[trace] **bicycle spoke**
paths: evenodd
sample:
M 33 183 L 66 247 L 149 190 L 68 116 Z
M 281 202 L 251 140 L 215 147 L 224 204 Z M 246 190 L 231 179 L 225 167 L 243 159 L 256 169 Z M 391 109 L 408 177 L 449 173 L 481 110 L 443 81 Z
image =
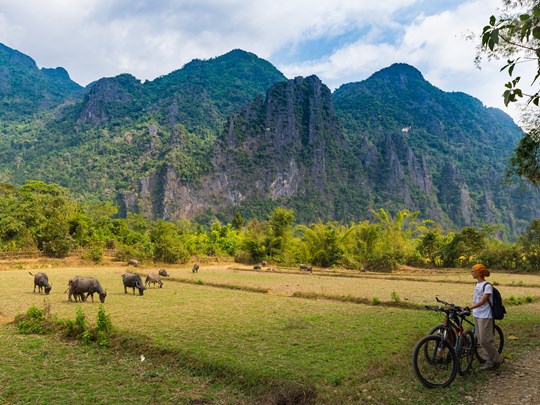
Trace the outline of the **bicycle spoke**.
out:
M 436 335 L 431 335 L 425 337 L 418 342 L 413 352 L 413 368 L 417 378 L 428 388 L 445 387 L 451 384 L 455 377 L 458 371 L 458 365 L 456 353 L 452 346 L 446 341 L 441 339 L 441 337 Z

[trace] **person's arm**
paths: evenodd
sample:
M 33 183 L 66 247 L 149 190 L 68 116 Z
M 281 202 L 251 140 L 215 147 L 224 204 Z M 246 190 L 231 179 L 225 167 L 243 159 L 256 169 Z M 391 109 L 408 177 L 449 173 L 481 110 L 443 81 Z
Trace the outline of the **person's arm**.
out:
M 480 300 L 476 303 L 468 307 L 470 310 L 480 307 L 486 303 L 489 299 L 490 294 L 486 293 L 484 293 Z

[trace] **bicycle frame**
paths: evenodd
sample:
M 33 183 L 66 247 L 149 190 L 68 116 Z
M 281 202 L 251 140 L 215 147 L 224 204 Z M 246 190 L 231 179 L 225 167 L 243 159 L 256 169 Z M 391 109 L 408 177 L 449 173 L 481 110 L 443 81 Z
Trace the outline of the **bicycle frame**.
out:
M 426 306 L 427 309 L 445 313 L 443 324 L 435 327 L 431 329 L 430 334 L 436 334 L 440 335 L 442 339 L 448 341 L 455 351 L 459 361 L 459 374 L 464 375 L 471 370 L 473 360 L 472 359 L 473 353 L 476 353 L 475 347 L 477 343 L 473 330 L 465 329 L 463 321 L 473 326 L 475 325 L 465 317 L 471 315 L 469 310 L 444 301 L 436 297 L 437 302 L 446 306 L 431 307 Z

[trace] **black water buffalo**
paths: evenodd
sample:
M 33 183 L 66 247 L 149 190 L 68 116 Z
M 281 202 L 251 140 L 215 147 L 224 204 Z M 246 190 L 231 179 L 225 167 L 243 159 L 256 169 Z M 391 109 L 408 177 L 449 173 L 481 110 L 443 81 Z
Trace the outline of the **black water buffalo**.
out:
M 69 289 L 68 302 L 72 301 L 72 297 L 73 295 L 76 302 L 79 297 L 84 302 L 90 295 L 94 303 L 94 293 L 98 293 L 101 303 L 104 303 L 107 293 L 101 286 L 98 280 L 92 277 L 85 277 L 77 276 L 68 281 L 68 285 Z M 86 297 L 83 295 L 86 294 Z
M 161 276 L 165 277 L 169 277 L 169 275 L 165 269 L 160 269 L 158 273 Z
M 140 275 L 133 273 L 126 273 L 122 275 L 122 279 L 124 286 L 125 292 L 127 295 L 127 288 L 129 287 L 133 289 L 133 294 L 135 294 L 135 289 L 136 287 L 139 291 L 139 295 L 143 295 L 144 294 L 144 290 L 146 289 L 142 282 Z
M 163 283 L 160 279 L 160 276 L 152 273 L 151 273 L 147 275 L 145 282 L 145 287 L 147 287 L 150 283 L 155 284 L 159 284 L 159 288 L 162 288 Z
M 48 281 L 48 277 L 45 273 L 41 272 L 39 272 L 34 275 L 30 272 L 28 273 L 33 276 L 34 276 L 34 288 L 33 292 L 35 293 L 36 285 L 38 288 L 38 293 L 42 293 L 42 289 L 43 290 L 47 296 L 52 288 L 52 284 L 51 286 Z
M 299 268 L 301 269 L 299 270 L 309 271 L 307 272 L 312 272 L 312 266 L 309 266 L 305 264 L 300 264 Z
M 261 268 L 261 265 L 259 264 L 257 264 L 253 266 L 253 269 L 258 270 L 262 269 Z
M 192 267 L 192 272 L 195 273 L 197 273 L 198 272 L 199 266 L 198 264 L 194 264 L 193 269 Z
M 130 265 L 135 267 L 139 267 L 140 264 L 138 260 L 129 260 L 128 262 L 128 266 L 130 266 Z

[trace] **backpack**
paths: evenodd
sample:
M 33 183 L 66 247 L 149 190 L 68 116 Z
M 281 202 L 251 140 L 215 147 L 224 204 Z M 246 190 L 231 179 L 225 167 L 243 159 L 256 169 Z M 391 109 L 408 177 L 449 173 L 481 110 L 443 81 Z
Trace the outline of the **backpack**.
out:
M 502 320 L 506 314 L 506 310 L 504 306 L 502 301 L 502 297 L 498 289 L 492 286 L 493 290 L 492 296 L 492 300 L 487 300 L 491 308 L 492 312 L 493 319 L 498 320 Z M 486 282 L 483 287 L 483 292 L 484 292 L 486 285 L 491 283 Z

